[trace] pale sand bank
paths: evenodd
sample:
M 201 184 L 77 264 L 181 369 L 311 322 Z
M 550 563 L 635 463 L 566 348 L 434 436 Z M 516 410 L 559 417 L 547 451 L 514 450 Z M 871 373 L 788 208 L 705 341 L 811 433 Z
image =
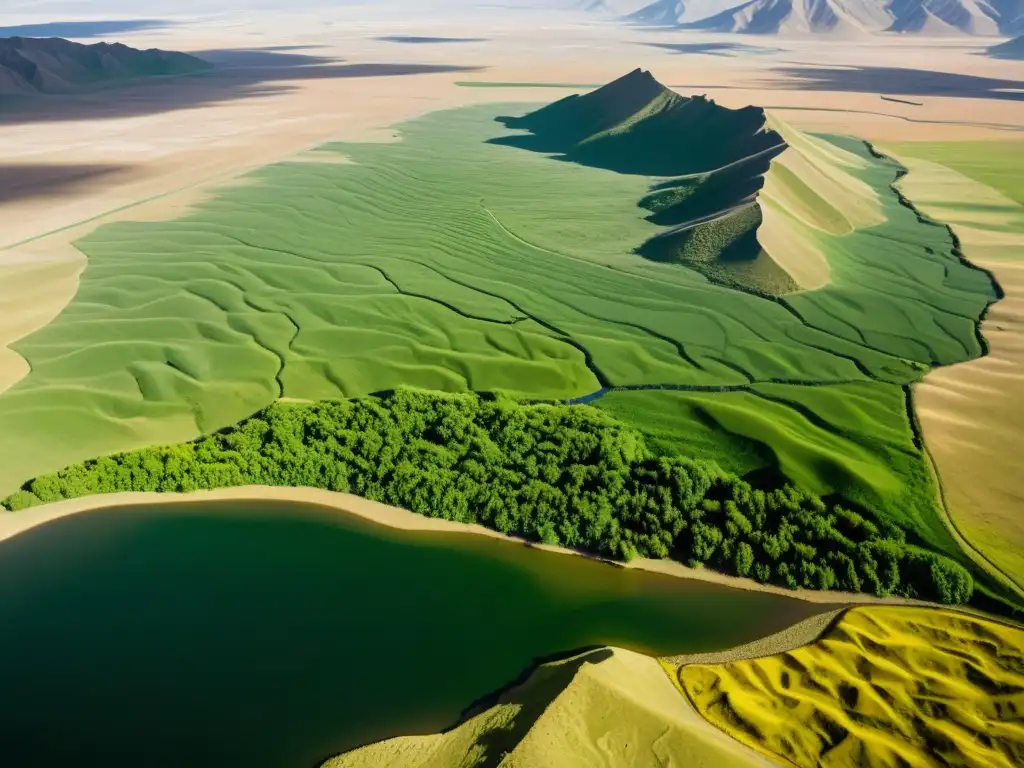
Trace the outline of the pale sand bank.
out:
M 523 683 L 503 692 L 494 705 L 444 733 L 397 737 L 356 749 L 328 760 L 322 768 L 368 768 L 385 765 L 395 768 L 420 768 L 476 764 L 491 751 L 502 754 L 501 766 L 539 768 L 659 768 L 670 765 L 710 768 L 769 768 L 777 764 L 708 723 L 697 713 L 656 660 L 618 647 L 589 651 L 565 660 L 541 665 Z
M 845 609 L 840 608 L 812 616 L 774 634 L 737 646 L 720 651 L 702 653 L 684 654 L 664 658 L 665 662 L 676 665 L 697 664 L 718 664 L 763 657 L 784 653 L 809 644 L 817 640 L 821 635 Z
M 522 544 L 525 540 L 506 535 L 477 524 L 468 524 L 432 518 L 353 495 L 306 487 L 295 488 L 274 486 L 249 485 L 245 486 L 181 493 L 150 493 L 130 492 L 87 496 L 34 507 L 17 512 L 0 512 L 0 542 L 43 524 L 74 514 L 95 510 L 157 504 L 220 501 L 277 501 L 309 504 L 354 515 L 378 524 L 401 530 L 476 534 Z M 608 560 L 564 548 L 528 542 L 532 548 L 590 558 L 616 565 L 739 589 L 775 594 L 833 607 L 856 604 L 931 604 L 899 598 L 880 598 L 870 595 L 834 591 L 828 592 L 800 589 L 792 590 L 701 569 L 693 569 L 675 561 L 636 558 L 628 563 Z

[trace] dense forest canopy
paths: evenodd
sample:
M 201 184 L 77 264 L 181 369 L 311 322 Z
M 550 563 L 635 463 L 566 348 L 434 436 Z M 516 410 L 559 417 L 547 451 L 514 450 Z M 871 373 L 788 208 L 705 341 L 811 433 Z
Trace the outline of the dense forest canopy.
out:
M 504 533 L 620 559 L 637 556 L 667 558 L 776 585 L 906 596 L 954 604 L 967 602 L 973 592 L 973 579 L 959 563 L 909 544 L 905 530 L 833 504 L 790 485 L 765 492 L 707 462 L 654 453 L 637 430 L 592 407 L 555 404 L 526 404 L 503 397 L 400 390 L 384 396 L 307 404 L 277 403 L 234 427 L 189 443 L 142 449 L 84 462 L 33 480 L 2 503 L 10 510 L 84 495 L 128 491 L 182 492 L 240 485 L 308 486 L 355 494 L 433 517 L 481 524 Z

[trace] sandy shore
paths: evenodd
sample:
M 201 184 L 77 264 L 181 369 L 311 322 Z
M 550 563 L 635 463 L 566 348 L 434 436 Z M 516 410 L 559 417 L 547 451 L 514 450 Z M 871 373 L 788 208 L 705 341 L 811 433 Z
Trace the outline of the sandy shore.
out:
M 298 488 L 250 485 L 185 493 L 147 493 L 131 492 L 94 495 L 52 503 L 16 512 L 0 513 L 0 542 L 36 527 L 71 515 L 96 510 L 144 505 L 222 501 L 281 501 L 317 505 L 327 511 L 347 513 L 378 524 L 401 530 L 475 534 L 522 544 L 524 540 L 509 536 L 476 524 L 467 524 L 426 517 L 400 508 L 372 501 L 350 494 L 305 487 Z M 791 590 L 702 569 L 693 569 L 675 561 L 637 558 L 628 563 L 605 561 L 621 566 L 692 580 L 723 585 L 732 588 L 781 595 L 833 607 L 858 604 L 930 604 L 899 598 L 881 598 L 870 595 L 834 591 L 828 592 L 801 589 Z M 603 560 L 574 550 L 529 542 L 529 546 L 548 551 Z

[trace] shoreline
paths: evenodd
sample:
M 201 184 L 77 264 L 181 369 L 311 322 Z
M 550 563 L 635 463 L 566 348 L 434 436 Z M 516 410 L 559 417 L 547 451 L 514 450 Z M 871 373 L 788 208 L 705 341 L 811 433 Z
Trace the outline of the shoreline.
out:
M 676 561 L 636 558 L 629 562 L 622 562 L 558 546 L 547 545 L 504 534 L 475 523 L 471 524 L 427 517 L 407 510 L 344 493 L 309 487 L 248 485 L 189 492 L 127 492 L 91 495 L 45 504 L 15 512 L 0 511 L 0 543 L 40 526 L 72 515 L 96 510 L 178 503 L 188 504 L 223 501 L 269 501 L 292 502 L 319 507 L 325 512 L 348 514 L 370 522 L 397 530 L 481 535 L 546 551 L 587 558 L 615 566 L 640 570 L 743 590 L 779 595 L 832 607 L 859 605 L 909 605 L 963 610 L 963 606 L 949 606 L 897 597 L 883 598 L 868 594 L 784 588 L 704 569 L 694 569 Z

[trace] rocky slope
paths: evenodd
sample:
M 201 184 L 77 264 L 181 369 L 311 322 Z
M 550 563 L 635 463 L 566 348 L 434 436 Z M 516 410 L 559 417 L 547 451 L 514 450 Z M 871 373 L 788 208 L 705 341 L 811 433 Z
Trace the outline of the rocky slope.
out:
M 67 93 L 110 82 L 199 72 L 211 68 L 208 63 L 187 54 L 157 50 L 139 50 L 117 43 L 80 44 L 59 38 L 35 38 L 12 37 L 0 39 L 0 95 Z

